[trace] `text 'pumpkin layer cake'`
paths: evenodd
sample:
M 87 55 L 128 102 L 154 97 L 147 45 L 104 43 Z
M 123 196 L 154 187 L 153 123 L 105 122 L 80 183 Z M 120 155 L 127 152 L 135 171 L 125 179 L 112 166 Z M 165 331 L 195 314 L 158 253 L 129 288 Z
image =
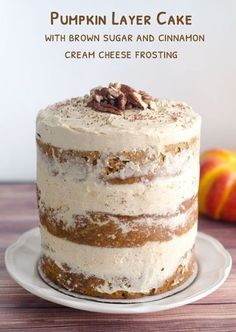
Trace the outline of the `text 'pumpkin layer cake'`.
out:
M 115 83 L 106 88 L 99 87 L 92 90 L 89 96 L 75 98 L 50 106 L 39 112 L 37 119 L 37 185 L 41 235 L 41 248 L 40 267 L 46 277 L 58 285 L 70 291 L 105 298 L 132 298 L 163 293 L 185 282 L 193 272 L 195 260 L 194 247 L 197 230 L 197 196 L 199 176 L 199 161 L 200 117 L 185 103 L 151 98 L 146 92 L 135 90 L 127 85 Z

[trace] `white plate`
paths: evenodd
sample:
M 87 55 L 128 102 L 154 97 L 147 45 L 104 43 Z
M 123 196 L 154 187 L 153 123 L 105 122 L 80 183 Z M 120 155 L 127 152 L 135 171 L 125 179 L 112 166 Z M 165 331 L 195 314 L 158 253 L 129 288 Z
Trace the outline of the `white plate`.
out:
M 230 272 L 232 264 L 232 260 L 230 255 L 219 242 L 210 236 L 199 232 L 197 237 L 196 246 L 196 252 L 198 263 L 198 273 L 195 279 L 189 287 L 173 295 L 155 301 L 138 303 L 107 303 L 81 298 L 77 298 L 63 293 L 51 287 L 40 278 L 37 269 L 37 263 L 40 251 L 40 235 L 37 227 L 21 235 L 18 240 L 7 249 L 5 255 L 5 262 L 8 272 L 17 283 L 30 292 L 42 298 L 55 303 L 74 308 L 89 311 L 107 313 L 115 313 L 119 314 L 124 313 L 141 313 L 159 311 L 170 309 L 194 302 L 210 294 L 223 284 Z

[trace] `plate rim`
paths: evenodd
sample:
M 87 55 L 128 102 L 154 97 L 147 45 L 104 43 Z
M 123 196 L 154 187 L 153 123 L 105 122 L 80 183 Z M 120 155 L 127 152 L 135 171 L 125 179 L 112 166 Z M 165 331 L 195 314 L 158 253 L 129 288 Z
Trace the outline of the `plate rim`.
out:
M 173 309 L 199 300 L 211 294 L 225 282 L 232 268 L 232 257 L 226 248 L 222 245 L 220 241 L 209 235 L 202 232 L 198 231 L 196 240 L 203 240 L 209 244 L 213 245 L 217 252 L 224 256 L 224 265 L 219 269 L 216 281 L 207 288 L 199 291 L 193 295 L 172 304 L 166 303 L 168 304 L 155 305 L 158 301 L 138 303 L 126 303 L 128 304 L 94 302 L 87 299 L 83 299 L 73 298 L 58 291 L 53 289 L 44 282 L 48 289 L 53 290 L 55 293 L 51 295 L 45 294 L 42 289 L 32 283 L 26 283 L 18 277 L 17 273 L 13 273 L 16 268 L 12 263 L 14 259 L 10 259 L 14 256 L 14 249 L 20 246 L 23 246 L 27 239 L 32 236 L 40 236 L 39 227 L 35 227 L 25 232 L 18 237 L 16 241 L 9 245 L 5 251 L 5 266 L 10 276 L 22 287 L 33 294 L 48 301 L 71 308 L 93 312 L 117 314 L 136 314 L 152 312 L 156 312 Z M 60 298 L 54 295 L 60 293 Z M 197 281 L 195 280 L 192 285 Z

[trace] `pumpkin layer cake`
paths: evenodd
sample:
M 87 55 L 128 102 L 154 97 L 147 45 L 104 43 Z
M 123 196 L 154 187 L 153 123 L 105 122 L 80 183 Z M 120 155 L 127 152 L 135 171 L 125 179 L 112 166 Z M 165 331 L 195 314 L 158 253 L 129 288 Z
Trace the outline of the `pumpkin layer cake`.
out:
M 197 198 L 199 170 L 199 154 L 200 118 L 191 108 L 184 103 L 153 98 L 143 91 L 138 91 L 126 85 L 115 83 L 106 88 L 96 88 L 87 96 L 75 98 L 53 105 L 39 112 L 37 119 L 37 188 L 41 235 L 41 249 L 40 266 L 45 276 L 58 285 L 70 291 L 103 298 L 132 298 L 163 293 L 185 282 L 193 272 L 195 262 L 194 247 L 197 230 Z

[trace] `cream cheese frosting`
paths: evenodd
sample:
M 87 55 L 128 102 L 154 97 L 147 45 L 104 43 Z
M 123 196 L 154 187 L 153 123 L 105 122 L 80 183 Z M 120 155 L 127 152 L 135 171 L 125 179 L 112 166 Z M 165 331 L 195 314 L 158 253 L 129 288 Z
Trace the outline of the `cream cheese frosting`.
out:
M 141 149 L 149 147 L 154 147 L 159 152 L 164 145 L 188 141 L 193 137 L 198 137 L 200 133 L 201 120 L 199 115 L 197 114 L 185 103 L 156 99 L 157 109 L 148 109 L 142 110 L 138 109 L 126 110 L 119 116 L 114 114 L 98 112 L 87 106 L 88 96 L 71 99 L 61 103 L 54 104 L 39 112 L 37 119 L 37 133 L 44 143 L 48 143 L 63 149 L 72 149 L 84 151 L 107 151 L 116 152 L 125 150 Z

